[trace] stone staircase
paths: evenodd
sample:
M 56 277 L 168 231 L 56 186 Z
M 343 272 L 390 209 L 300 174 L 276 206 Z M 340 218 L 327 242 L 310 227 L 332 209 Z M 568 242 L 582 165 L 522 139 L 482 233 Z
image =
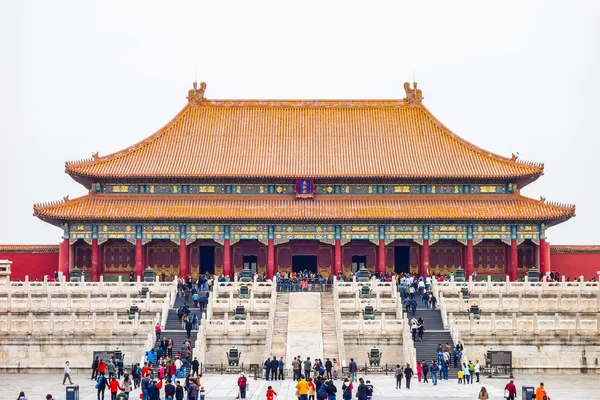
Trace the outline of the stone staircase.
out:
M 287 364 L 288 361 L 286 353 L 288 323 L 289 301 L 289 293 L 277 293 L 276 305 L 274 322 L 272 343 L 271 350 L 271 357 L 276 356 L 278 360 L 282 355 Z M 290 365 L 291 367 L 291 360 Z
M 330 292 L 321 292 L 321 319 L 322 329 L 323 355 L 324 361 L 329 358 L 331 360 L 335 359 L 340 362 L 336 331 L 336 326 L 333 299 L 333 294 Z
M 423 341 L 420 341 L 417 336 L 415 343 L 417 362 L 424 360 L 430 365 L 432 360 L 437 360 L 437 350 L 438 344 L 441 344 L 443 350 L 445 347 L 446 342 L 454 349 L 454 344 L 450 332 L 444 329 L 444 327 L 440 310 L 418 309 L 415 315 L 416 318 L 423 317 L 425 330 L 423 337 Z M 453 367 L 453 356 L 451 350 L 450 355 L 450 371 Z M 408 324 L 412 318 L 412 313 L 408 313 Z M 455 377 L 456 373 L 450 376 Z

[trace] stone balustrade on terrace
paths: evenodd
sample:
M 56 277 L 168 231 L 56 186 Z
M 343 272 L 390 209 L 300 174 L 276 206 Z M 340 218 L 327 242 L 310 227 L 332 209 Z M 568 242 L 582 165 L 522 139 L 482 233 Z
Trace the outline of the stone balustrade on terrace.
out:
M 154 326 L 159 319 L 158 313 L 151 318 L 140 319 L 137 313 L 133 319 L 115 312 L 111 315 L 97 315 L 96 313 L 81 315 L 74 313 L 67 314 L 41 313 L 30 313 L 23 315 L 9 313 L 0 319 L 0 337 L 34 336 L 39 337 L 50 335 L 106 336 L 125 335 L 145 335 L 153 331 Z
M 396 335 L 402 335 L 404 327 L 404 321 L 397 319 L 387 319 L 385 312 L 373 320 L 364 320 L 361 315 L 358 319 L 342 319 L 341 323 L 341 327 L 344 332 L 355 332 L 361 335 L 370 335 L 375 334 L 384 336 L 389 334 Z
M 169 301 L 169 296 L 157 297 L 150 297 L 149 294 L 144 298 L 132 297 L 127 293 L 123 296 L 113 295 L 109 292 L 102 294 L 88 292 L 86 295 L 66 293 L 66 294 L 50 292 L 46 295 L 36 292 L 32 293 L 30 292 L 25 295 L 15 295 L 10 292 L 4 294 L 0 293 L 0 314 L 8 312 L 42 311 L 51 312 L 90 312 L 95 311 L 100 312 L 104 311 L 109 312 L 115 311 L 126 312 L 133 306 L 137 306 L 140 312 L 158 312 L 162 310 L 164 303 Z
M 451 312 L 448 317 L 448 321 L 451 326 L 455 326 L 462 334 L 463 338 L 468 337 L 468 335 L 494 335 L 499 336 L 504 335 L 512 335 L 523 336 L 528 334 L 537 335 L 546 333 L 565 334 L 588 334 L 596 337 L 600 331 L 600 317 L 596 314 L 588 314 L 584 315 L 578 314 L 566 317 L 558 313 L 552 316 L 541 316 L 536 313 L 531 316 L 518 315 L 514 312 L 511 317 L 501 316 L 497 316 L 493 313 L 480 319 L 476 319 L 466 316 L 454 316 Z
M 526 276 L 524 281 L 510 282 L 507 277 L 506 281 L 492 281 L 489 275 L 488 279 L 483 281 L 473 281 L 470 276 L 467 282 L 456 282 L 453 280 L 440 282 L 436 281 L 433 282 L 434 292 L 453 293 L 459 292 L 465 287 L 470 294 L 487 293 L 556 293 L 600 293 L 600 282 L 585 281 L 582 276 L 578 281 L 568 282 L 562 277 L 562 281 L 545 282 L 529 282 Z
M 364 286 L 369 286 L 373 294 L 383 297 L 392 297 L 396 296 L 396 286 L 394 282 L 383 282 L 373 279 L 368 282 L 357 282 L 354 275 L 351 282 L 342 282 L 336 281 L 337 287 L 337 293 L 340 298 L 347 297 L 348 295 L 353 296 L 360 292 L 361 288 Z
M 132 294 L 137 294 L 141 293 L 143 288 L 147 288 L 152 294 L 164 294 L 176 291 L 177 285 L 175 281 L 162 282 L 158 281 L 158 276 L 156 282 L 122 282 L 120 275 L 117 282 L 105 282 L 101 276 L 99 282 L 65 282 L 64 280 L 59 282 L 51 281 L 28 281 L 27 276 L 25 281 L 6 281 L 0 282 L 0 293 L 21 293 L 25 294 L 32 293 L 105 293 L 111 292 L 113 293 Z
M 600 295 L 596 294 L 579 292 L 563 294 L 562 292 L 554 293 L 545 293 L 541 292 L 526 294 L 521 292 L 509 294 L 497 293 L 499 294 L 487 293 L 483 293 L 475 294 L 468 299 L 464 299 L 462 293 L 452 294 L 442 293 L 441 299 L 444 303 L 447 312 L 458 313 L 469 313 L 470 306 L 478 306 L 481 312 L 486 314 L 491 312 L 502 313 L 518 312 L 523 314 L 530 313 L 553 313 L 558 312 L 565 313 L 588 312 L 600 312 Z

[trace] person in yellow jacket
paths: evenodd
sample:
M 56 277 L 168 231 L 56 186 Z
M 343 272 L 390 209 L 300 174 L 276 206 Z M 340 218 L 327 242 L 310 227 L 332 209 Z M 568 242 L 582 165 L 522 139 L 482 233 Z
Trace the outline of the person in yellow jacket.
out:
M 304 375 L 300 375 L 300 379 L 296 385 L 295 387 L 297 390 L 299 400 L 307 400 L 308 398 L 308 383 L 305 379 Z
M 535 390 L 536 400 L 550 400 L 544 387 L 544 384 L 545 383 L 541 382 L 539 387 Z

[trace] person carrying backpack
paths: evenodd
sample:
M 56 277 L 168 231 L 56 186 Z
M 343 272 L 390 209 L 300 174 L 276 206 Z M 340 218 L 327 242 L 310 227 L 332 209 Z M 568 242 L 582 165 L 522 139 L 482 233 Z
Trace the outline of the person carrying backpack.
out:
M 97 396 L 98 400 L 104 400 L 105 389 L 109 386 L 109 384 L 107 380 L 104 375 L 105 374 L 100 374 L 98 377 L 95 387 L 97 390 Z

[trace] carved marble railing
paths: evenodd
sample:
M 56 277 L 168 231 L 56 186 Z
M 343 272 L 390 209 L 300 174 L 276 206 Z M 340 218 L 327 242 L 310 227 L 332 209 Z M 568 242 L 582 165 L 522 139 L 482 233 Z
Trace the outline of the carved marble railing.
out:
M 573 319 L 569 317 L 565 318 L 558 313 L 551 317 L 545 316 L 539 316 L 536 312 L 532 317 L 520 316 L 516 313 L 513 313 L 511 318 L 503 317 L 497 317 L 493 312 L 489 317 L 478 319 L 474 319 L 471 314 L 470 318 L 454 316 L 453 314 L 449 314 L 449 322 L 452 328 L 456 328 L 460 333 L 475 335 L 482 333 L 488 333 L 494 335 L 519 335 L 525 333 L 541 334 L 545 331 L 552 332 L 565 332 L 579 334 L 587 333 L 590 334 L 596 334 L 600 332 L 600 316 L 582 316 L 578 313 Z
M 205 319 L 200 320 L 199 331 L 197 337 L 196 343 L 193 352 L 193 356 L 197 358 L 201 365 L 204 365 L 207 351 L 206 330 L 207 320 Z
M 213 308 L 213 312 L 230 312 L 238 306 L 243 306 L 247 311 L 254 312 L 262 312 L 266 313 L 270 311 L 273 298 L 256 298 L 252 297 L 248 299 L 233 298 L 233 292 L 230 292 L 230 298 L 218 298 L 211 295 L 211 305 Z
M 157 276 L 157 281 L 153 282 L 122 282 L 120 275 L 117 282 L 104 282 L 102 276 L 99 282 L 68 282 L 62 281 L 58 282 L 50 281 L 29 281 L 27 277 L 24 282 L 10 281 L 0 282 L 0 293 L 11 293 L 15 294 L 20 293 L 24 294 L 33 293 L 102 293 L 112 292 L 119 293 L 139 294 L 143 288 L 148 288 L 151 293 L 163 294 L 176 291 L 177 285 L 175 281 L 163 282 L 159 282 Z
M 340 287 L 335 276 L 333 279 L 332 293 L 334 310 L 334 317 L 336 329 L 336 336 L 338 351 L 341 366 L 347 365 L 346 360 L 345 344 L 342 326 L 342 322 L 340 306 L 339 289 Z
M 525 294 L 532 293 L 578 293 L 582 292 L 595 293 L 600 293 L 600 282 L 585 281 L 582 276 L 578 281 L 572 282 L 567 282 L 563 276 L 561 282 L 529 282 L 527 276 L 523 282 L 513 282 L 509 281 L 507 276 L 506 281 L 492 281 L 489 275 L 486 281 L 473 281 L 471 276 L 467 282 L 454 282 L 453 278 L 449 281 L 440 282 L 436 281 L 433 282 L 434 290 L 437 289 L 437 292 L 447 292 L 454 293 L 458 292 L 463 288 L 467 288 L 470 294 L 487 293 L 521 293 Z
M 272 346 L 274 327 L 274 322 L 276 310 L 277 290 L 276 277 L 273 277 L 273 280 L 271 288 L 271 294 L 269 306 L 269 315 L 267 324 L 267 328 L 265 344 L 265 349 L 263 359 L 271 358 L 272 352 Z
M 230 319 L 214 320 L 205 320 L 206 336 L 215 337 L 226 335 L 240 336 L 243 335 L 258 335 L 262 336 L 266 334 L 268 330 L 269 320 L 253 320 L 249 318 L 245 320 L 234 320 Z M 227 319 L 227 314 L 225 316 Z
M 338 299 L 340 310 L 344 312 L 362 312 L 366 306 L 372 306 L 375 310 L 383 312 L 394 313 L 398 306 L 398 302 L 397 298 L 382 298 L 377 294 L 375 298 L 360 298 L 357 291 L 357 295 L 353 298 L 342 298 Z
M 231 293 L 238 294 L 241 286 L 248 286 L 251 294 L 265 294 L 272 293 L 274 285 L 276 289 L 276 284 L 274 281 L 258 282 L 256 279 L 252 282 L 244 283 L 236 281 L 224 282 L 215 282 L 213 289 L 214 295 L 222 296 L 222 294 L 227 294 Z
M 416 349 L 413 342 L 412 338 L 412 334 L 408 325 L 408 323 L 403 324 L 402 336 L 402 340 L 404 360 L 404 364 L 410 364 L 412 368 L 416 370 L 416 361 L 417 363 L 416 354 Z
M 97 317 L 96 313 L 92 313 L 88 318 L 82 318 L 74 313 L 56 315 L 52 312 L 40 314 L 29 313 L 25 316 L 9 313 L 0 320 L 0 335 L 56 335 L 60 334 L 75 335 L 92 335 L 105 336 L 129 334 L 134 335 L 151 333 L 158 318 L 158 313 L 153 319 L 140 319 L 136 313 L 134 319 L 122 318 L 115 312 L 111 318 L 105 316 Z
M 160 311 L 169 304 L 169 297 L 163 297 L 160 298 L 147 296 L 146 298 L 132 297 L 127 292 L 125 297 L 113 297 L 110 292 L 106 293 L 100 297 L 89 292 L 86 297 L 69 294 L 59 294 L 50 292 L 47 294 L 29 292 L 25 297 L 16 295 L 9 292 L 4 295 L 0 294 L 0 313 L 4 311 L 10 312 L 41 311 L 81 312 L 104 311 L 110 312 L 116 310 L 126 311 L 133 306 L 137 306 L 140 311 L 153 312 Z M 169 291 L 166 295 L 170 296 Z
M 341 320 L 341 329 L 346 332 L 351 331 L 357 332 L 361 335 L 365 334 L 367 335 L 376 333 L 384 336 L 388 334 L 398 334 L 402 333 L 404 324 L 402 320 L 392 319 L 386 319 L 385 314 L 381 314 L 381 318 L 372 320 L 365 320 L 361 318 L 353 320 Z
M 581 291 L 575 294 L 565 295 L 561 292 L 555 293 L 555 295 L 550 297 L 548 293 L 539 292 L 532 296 L 524 297 L 523 293 L 519 292 L 515 294 L 507 294 L 499 293 L 488 296 L 483 293 L 476 294 L 469 299 L 464 299 L 462 293 L 458 292 L 458 296 L 449 297 L 444 295 L 444 303 L 446 311 L 456 313 L 461 312 L 468 313 L 471 306 L 475 305 L 479 307 L 482 312 L 519 312 L 523 313 L 544 312 L 566 312 L 570 313 L 586 311 L 587 312 L 600 312 L 600 295 L 588 297 L 582 296 Z
M 385 294 L 390 296 L 394 296 L 394 292 L 396 287 L 394 282 L 383 282 L 379 281 L 374 278 L 367 282 L 357 282 L 355 276 L 352 277 L 352 282 L 336 282 L 338 293 L 340 295 L 345 295 L 350 294 L 354 295 L 360 291 L 361 287 L 365 286 L 369 286 L 372 292 L 380 295 Z
M 461 362 L 468 362 L 468 358 L 466 349 L 464 349 L 464 344 L 462 341 L 460 332 L 454 321 L 450 321 L 449 317 L 453 314 L 449 314 L 447 308 L 447 300 L 443 292 L 439 292 L 434 288 L 433 290 L 434 294 L 438 300 L 438 307 L 439 307 L 443 325 L 445 329 L 449 330 L 452 340 L 455 345 L 459 343 L 463 343 L 463 352 Z

